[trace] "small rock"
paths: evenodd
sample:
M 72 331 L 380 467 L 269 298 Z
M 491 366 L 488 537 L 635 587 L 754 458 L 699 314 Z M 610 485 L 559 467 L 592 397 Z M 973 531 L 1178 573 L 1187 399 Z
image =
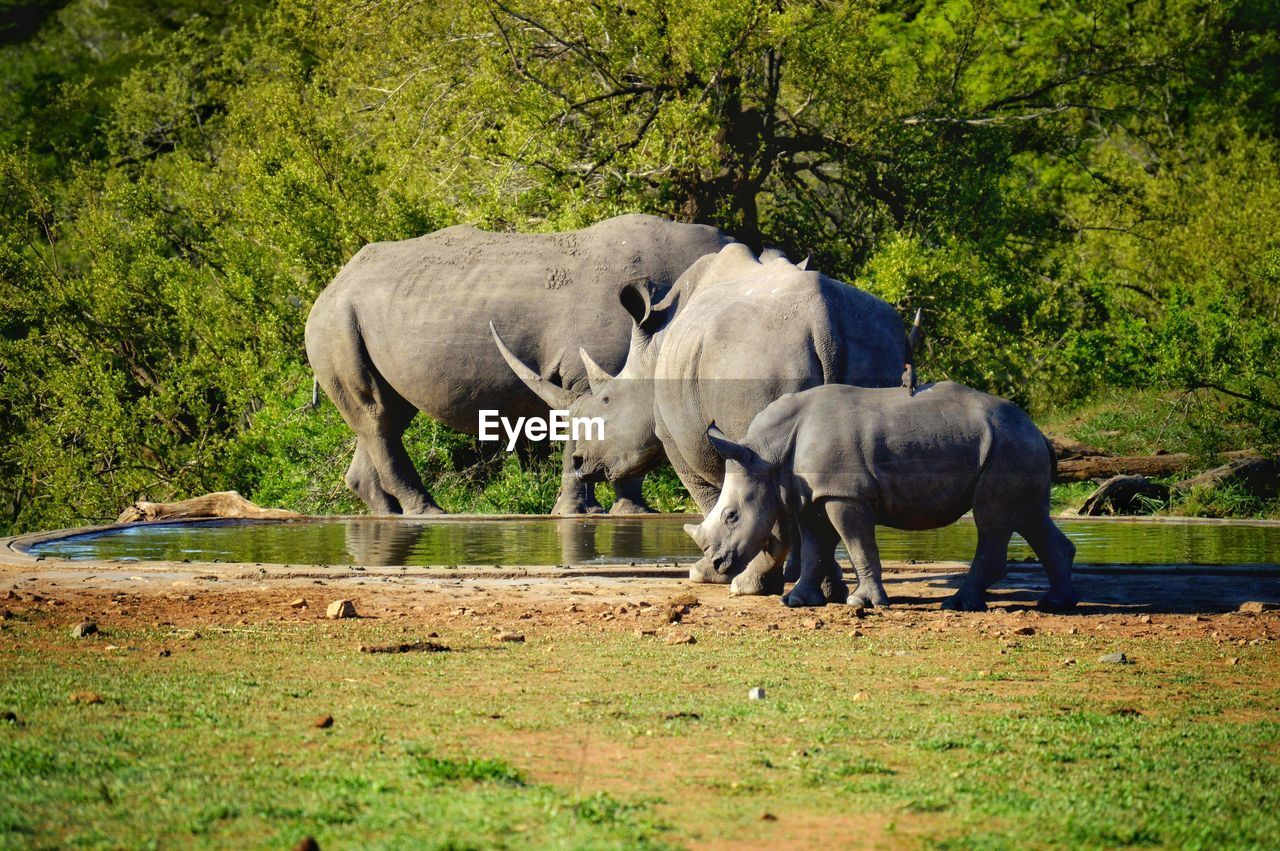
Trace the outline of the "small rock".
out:
M 95 704 L 101 704 L 103 701 L 102 697 L 93 691 L 72 692 L 68 697 L 68 702 L 88 705 Z
M 656 636 L 656 630 L 652 629 L 645 629 L 641 628 L 634 631 L 634 634 L 638 637 L 651 637 Z
M 696 639 L 692 634 L 676 632 L 668 635 L 664 642 L 668 645 L 680 645 L 687 644 L 691 645 L 696 643 Z
M 14 616 L 12 611 L 7 608 L 0 610 L 0 621 L 12 619 Z
M 334 719 L 332 715 L 325 715 L 315 720 L 312 726 L 319 729 L 326 729 L 332 727 L 334 723 Z
M 854 629 L 851 633 L 851 637 L 863 637 L 864 633 L 859 629 Z
M 1232 657 L 1227 660 L 1227 664 L 1233 666 L 1237 666 L 1240 662 L 1240 657 Z
M 1064 659 L 1062 665 L 1066 666 L 1076 665 L 1077 661 L 1074 657 L 1068 657 Z
M 1138 619 L 1140 623 L 1147 624 L 1151 623 L 1152 619 L 1149 614 L 1142 614 Z
M 7 711 L 0 711 L 0 722 L 6 722 L 18 726 L 23 726 L 21 719 L 12 711 L 5 710 Z
M 1024 636 L 1030 636 L 1035 635 L 1036 631 L 1034 627 L 1028 626 L 1015 629 L 1012 634 Z
M 498 642 L 525 643 L 525 636 L 520 633 L 508 631 L 501 631 L 494 635 L 493 640 Z
M 331 619 L 338 619 L 353 618 L 357 617 L 356 609 L 352 601 L 344 599 L 331 602 L 326 611 L 326 618 Z
M 1264 612 L 1268 609 L 1268 605 L 1261 601 L 1247 601 L 1239 605 L 1238 611 L 1242 613 L 1260 614 Z
M 359 649 L 361 653 L 378 654 L 394 654 L 414 652 L 447 652 L 451 649 L 445 645 L 430 641 L 417 641 L 380 645 L 361 645 Z
M 1078 628 L 1074 627 L 1070 627 L 1068 631 L 1068 634 L 1073 635 L 1075 635 L 1079 633 L 1079 632 Z
M 320 851 L 320 847 L 317 841 L 312 836 L 306 836 L 297 842 L 292 851 Z
M 20 599 L 20 595 L 12 590 L 7 590 L 4 595 L 3 599 L 8 600 L 16 600 Z
M 755 687 L 749 690 L 749 700 L 763 700 L 765 697 L 765 689 L 762 687 Z
M 299 598 L 292 601 L 287 605 L 294 609 L 304 609 L 309 608 L 309 602 L 304 598 Z
M 818 618 L 810 618 L 802 621 L 801 626 L 806 629 L 816 630 L 821 628 L 824 626 L 824 622 Z
M 866 610 L 864 606 L 860 605 L 856 605 L 853 610 L 854 616 L 861 619 L 866 617 Z
M 1105 654 L 1098 659 L 1099 663 L 1110 664 L 1131 664 L 1131 660 L 1122 652 Z
M 83 638 L 98 632 L 98 626 L 93 621 L 85 621 L 75 625 L 71 632 L 73 638 Z
M 171 656 L 171 651 L 168 649 L 162 649 L 157 653 L 158 657 L 163 658 L 167 658 Z
M 768 812 L 761 813 L 760 820 L 763 821 L 775 822 L 778 820 L 777 816 L 773 814 Z
M 855 701 L 864 701 L 869 699 L 869 695 L 864 692 L 858 692 L 853 695 L 852 700 Z

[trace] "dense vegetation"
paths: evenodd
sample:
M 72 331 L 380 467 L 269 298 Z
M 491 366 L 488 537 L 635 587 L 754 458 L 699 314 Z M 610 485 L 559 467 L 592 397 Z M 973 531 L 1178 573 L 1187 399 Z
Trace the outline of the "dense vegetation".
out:
M 1035 3 L 1028 0 L 809 0 L 625 0 L 615 3 L 497 0 L 454 2 L 31 0 L 0 4 L 0 532 L 103 519 L 136 497 L 166 498 L 232 486 L 260 500 L 313 510 L 354 508 L 341 482 L 350 439 L 331 405 L 303 411 L 311 386 L 300 339 L 309 303 L 360 245 L 466 222 L 492 228 L 547 230 L 580 226 L 621 211 L 646 211 L 717 224 L 756 245 L 775 244 L 908 310 L 931 311 L 926 375 L 951 377 L 1015 398 L 1040 416 L 1140 390 L 1153 420 L 1175 420 L 1186 444 L 1207 458 L 1229 447 L 1274 445 L 1280 432 L 1280 29 L 1280 11 L 1271 0 L 1155 0 Z M 471 442 L 422 420 L 409 439 L 447 506 L 535 510 L 548 506 L 556 488 L 549 466 L 478 457 Z

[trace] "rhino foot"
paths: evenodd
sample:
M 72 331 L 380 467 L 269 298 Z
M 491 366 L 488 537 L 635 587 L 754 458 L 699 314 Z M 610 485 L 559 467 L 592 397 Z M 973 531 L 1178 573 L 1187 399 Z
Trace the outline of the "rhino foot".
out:
M 762 596 L 779 595 L 783 592 L 785 583 L 783 579 L 781 570 L 775 568 L 762 573 L 758 573 L 750 569 L 741 573 L 732 580 L 730 594 L 736 596 Z
M 704 558 L 691 565 L 689 575 L 690 580 L 697 583 L 716 584 L 726 584 L 730 581 L 728 577 L 715 571 L 708 559 Z
M 604 509 L 597 504 L 588 504 L 580 500 L 568 499 L 562 499 L 557 501 L 550 514 L 557 516 L 573 516 L 597 514 L 604 514 Z
M 402 511 L 404 516 L 430 516 L 443 515 L 447 513 L 433 502 L 412 508 L 406 508 Z
M 950 597 L 943 600 L 941 606 L 943 610 L 978 612 L 987 611 L 987 606 L 982 592 L 974 592 L 962 588 Z
M 1073 610 L 1080 601 L 1079 595 L 1072 590 L 1066 593 L 1059 593 L 1051 591 L 1040 598 L 1037 604 L 1037 609 L 1048 612 L 1067 612 Z
M 845 604 L 849 599 L 850 594 L 848 585 L 842 582 L 836 583 L 824 582 L 822 588 L 823 594 L 827 603 L 834 604 Z
M 887 608 L 891 605 L 889 599 L 882 589 L 866 589 L 860 588 L 848 596 L 847 605 L 868 608 Z M 942 606 L 946 608 L 946 600 Z
M 608 513 L 612 515 L 643 514 L 650 514 L 655 513 L 651 508 L 642 502 L 623 497 L 615 500 Z
M 795 585 L 790 592 L 782 597 L 783 603 L 791 608 L 826 606 L 828 600 L 820 587 L 802 582 Z

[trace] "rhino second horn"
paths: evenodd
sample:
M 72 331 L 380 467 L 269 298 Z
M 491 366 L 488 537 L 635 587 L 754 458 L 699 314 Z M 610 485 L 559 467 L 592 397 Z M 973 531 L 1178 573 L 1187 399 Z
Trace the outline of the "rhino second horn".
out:
M 542 377 L 513 354 L 505 344 L 491 321 L 489 325 L 492 335 L 501 355 L 513 371 L 529 388 L 533 392 L 553 409 L 568 409 L 575 399 L 574 394 L 551 381 Z
M 601 367 L 592 359 L 584 348 L 580 348 L 580 356 L 585 368 L 592 394 L 599 393 L 604 384 L 615 378 Z

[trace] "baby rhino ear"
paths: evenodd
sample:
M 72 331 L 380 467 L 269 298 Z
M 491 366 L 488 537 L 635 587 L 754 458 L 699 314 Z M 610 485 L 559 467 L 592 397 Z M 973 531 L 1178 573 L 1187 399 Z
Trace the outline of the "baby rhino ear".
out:
M 707 429 L 707 436 L 713 448 L 722 459 L 736 461 L 747 467 L 757 457 L 754 452 L 742 444 L 736 443 L 729 439 L 713 422 Z

